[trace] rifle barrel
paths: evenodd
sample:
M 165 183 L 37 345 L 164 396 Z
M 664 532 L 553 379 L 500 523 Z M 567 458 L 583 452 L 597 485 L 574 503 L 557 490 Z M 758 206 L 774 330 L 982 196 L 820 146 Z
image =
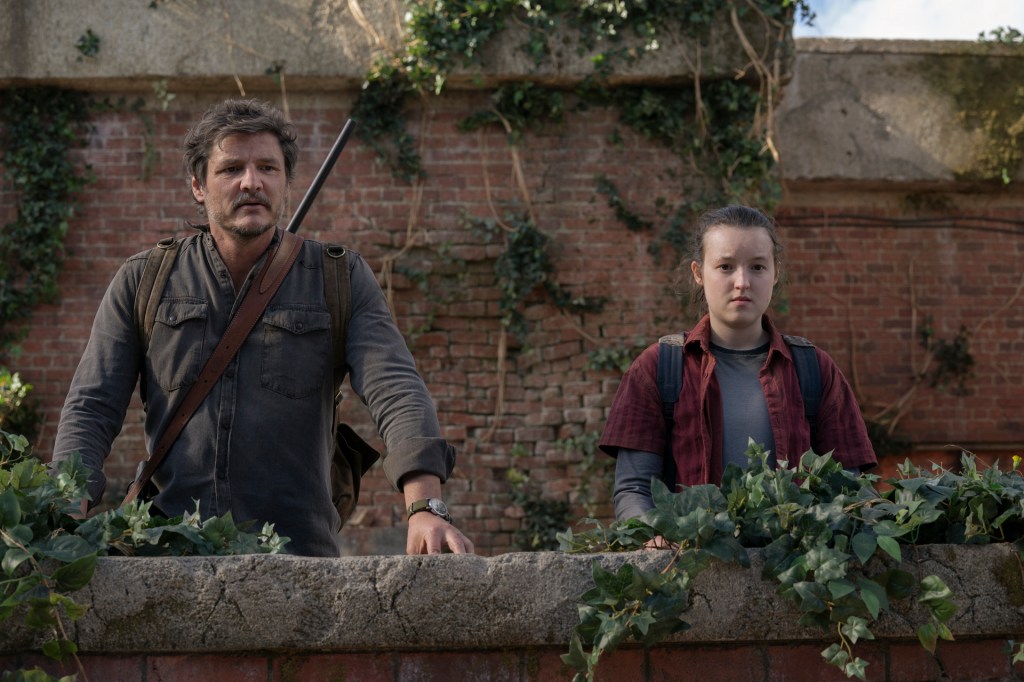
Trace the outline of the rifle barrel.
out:
M 338 158 L 354 128 L 354 121 L 350 118 L 346 123 L 321 167 L 288 224 L 287 232 L 297 232 L 301 223 Z

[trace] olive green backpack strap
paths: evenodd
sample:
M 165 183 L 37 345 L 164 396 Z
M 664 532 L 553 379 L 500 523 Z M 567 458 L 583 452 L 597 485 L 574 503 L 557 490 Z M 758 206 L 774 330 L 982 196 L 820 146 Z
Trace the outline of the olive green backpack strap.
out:
M 145 354 L 151 339 L 159 302 L 177 257 L 182 239 L 166 238 L 159 241 L 156 247 L 150 250 L 136 295 L 135 308 L 135 319 L 137 331 Z
M 341 398 L 341 384 L 347 372 L 345 345 L 352 310 L 348 251 L 342 246 L 327 243 L 324 247 L 324 287 L 326 302 L 331 318 L 335 396 L 334 434 L 335 444 L 331 467 L 331 495 L 342 525 L 351 517 L 358 500 L 361 478 L 379 458 L 380 454 L 369 445 L 348 425 L 340 421 L 338 408 Z

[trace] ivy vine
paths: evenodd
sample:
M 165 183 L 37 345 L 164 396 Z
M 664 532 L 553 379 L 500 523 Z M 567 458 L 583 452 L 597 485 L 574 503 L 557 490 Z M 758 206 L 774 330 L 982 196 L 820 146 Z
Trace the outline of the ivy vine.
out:
M 929 618 L 918 627 L 918 640 L 931 653 L 940 639 L 954 639 L 948 624 L 958 608 L 951 590 L 936 575 L 918 577 L 900 567 L 906 546 L 936 543 L 981 544 L 1013 541 L 1019 561 L 1024 554 L 1024 477 L 1020 472 L 1021 458 L 1014 456 L 1011 471 L 980 467 L 972 454 L 964 453 L 959 473 L 935 467 L 929 472 L 907 462 L 881 493 L 878 475 L 852 475 L 829 455 L 804 454 L 794 468 L 769 466 L 767 451 L 751 443 L 747 469 L 729 464 L 720 485 L 686 487 L 674 494 L 658 479 L 651 482 L 655 507 L 640 517 L 606 526 L 595 521 L 593 530 L 575 534 L 570 530 L 560 535 L 562 549 L 571 552 L 607 552 L 640 550 L 660 537 L 672 547 L 668 566 L 650 572 L 628 563 L 613 573 L 593 564 L 594 588 L 581 596 L 580 620 L 563 661 L 577 671 L 576 680 L 592 680 L 600 658 L 632 638 L 647 647 L 690 627 L 683 617 L 688 606 L 688 584 L 716 560 L 749 566 L 748 548 L 764 549 L 763 577 L 778 583 L 778 593 L 798 607 L 800 624 L 831 630 L 838 640 L 821 652 L 823 659 L 849 676 L 865 680 L 867 662 L 855 654 L 858 641 L 872 639 L 871 625 L 896 602 L 913 599 L 925 607 Z M 1024 660 L 1024 646 L 1020 646 L 1013 660 Z
M 72 595 L 92 581 L 98 556 L 169 556 L 280 553 L 289 539 L 277 535 L 269 523 L 255 533 L 235 523 L 229 514 L 202 520 L 198 512 L 168 519 L 149 515 L 150 504 L 136 501 L 124 507 L 96 514 L 84 520 L 79 518 L 80 500 L 86 494 L 87 471 L 77 458 L 62 462 L 52 470 L 32 455 L 27 438 L 0 429 L 0 622 L 18 619 L 26 626 L 46 633 L 41 653 L 57 661 L 77 660 L 78 647 L 70 635 L 69 622 L 84 617 L 88 607 L 75 601 Z M 39 669 L 21 672 L 21 679 L 55 680 Z
M 778 87 L 773 70 L 761 62 L 762 55 L 751 55 L 753 75 L 739 80 L 722 79 L 703 82 L 695 67 L 698 87 L 647 87 L 606 85 L 616 67 L 658 50 L 663 37 L 677 32 L 706 43 L 713 26 L 729 20 L 740 33 L 740 22 L 755 13 L 767 28 L 766 39 L 776 41 L 767 57 L 776 65 L 783 56 L 783 37 L 797 14 L 806 22 L 814 17 L 803 0 L 762 0 L 740 4 L 731 0 L 649 0 L 643 3 L 605 2 L 572 3 L 558 0 L 525 3 L 509 0 L 478 3 L 465 0 L 449 0 L 440 3 L 412 2 L 407 16 L 405 50 L 380 61 L 370 72 L 354 109 L 362 134 L 400 178 L 420 177 L 425 173 L 401 113 L 413 95 L 441 94 L 454 68 L 481 68 L 485 45 L 511 24 L 526 28 L 527 37 L 519 47 L 538 67 L 553 55 L 548 36 L 557 29 L 576 30 L 581 53 L 589 53 L 595 72 L 571 91 L 578 108 L 601 106 L 618 108 L 621 122 L 675 152 L 682 166 L 676 171 L 686 200 L 666 211 L 667 198 L 657 197 L 662 226 L 650 249 L 657 257 L 666 245 L 679 255 L 686 247 L 685 226 L 707 207 L 740 201 L 771 210 L 780 195 L 771 149 L 770 128 L 772 102 Z M 528 80 L 497 85 L 491 106 L 462 120 L 463 131 L 494 123 L 506 128 L 512 145 L 519 142 L 524 132 L 549 122 L 560 122 L 569 105 L 562 91 Z M 624 202 L 611 178 L 595 177 L 595 191 L 606 196 L 617 217 L 630 229 L 647 229 L 654 224 Z
M 0 102 L 0 122 L 3 126 L 0 146 L 3 150 L 4 179 L 17 197 L 17 214 L 13 221 L 5 224 L 0 239 L 0 355 L 8 350 L 24 336 L 26 330 L 16 325 L 27 319 L 38 304 L 53 302 L 58 294 L 57 279 L 63 265 L 63 242 L 76 205 L 76 196 L 90 179 L 88 166 L 83 174 L 73 160 L 72 151 L 84 145 L 88 129 L 89 101 L 84 94 L 71 90 L 44 87 L 6 90 Z

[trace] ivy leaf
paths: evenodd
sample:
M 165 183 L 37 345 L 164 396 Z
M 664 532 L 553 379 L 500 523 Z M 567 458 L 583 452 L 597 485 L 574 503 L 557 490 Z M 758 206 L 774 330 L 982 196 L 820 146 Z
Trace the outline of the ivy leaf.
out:
M 66 563 L 72 563 L 86 555 L 94 553 L 93 549 L 85 539 L 75 535 L 61 535 L 37 545 L 38 551 L 42 556 Z
M 586 671 L 588 667 L 588 656 L 583 650 L 582 642 L 579 635 L 574 632 L 571 637 L 568 653 L 560 656 L 561 660 L 568 666 L 578 671 Z
M 819 583 L 808 581 L 794 583 L 793 587 L 796 593 L 799 597 L 799 606 L 802 611 L 813 613 L 822 613 L 828 610 L 824 600 L 825 587 Z
M 32 628 L 43 629 L 56 627 L 58 621 L 52 605 L 49 600 L 41 599 L 35 599 L 30 602 L 25 618 L 25 624 Z
M 62 596 L 60 603 L 71 620 L 77 620 L 84 616 L 87 612 L 89 607 L 86 605 L 79 604 L 70 598 Z
M 856 588 L 854 584 L 847 580 L 843 579 L 832 580 L 827 583 L 828 588 L 833 600 L 839 599 L 855 591 Z
M 77 645 L 72 641 L 64 639 L 55 639 L 44 643 L 42 650 L 45 655 L 50 658 L 59 661 L 64 661 L 68 657 L 77 653 L 78 649 Z
M 859 532 L 852 539 L 852 547 L 855 554 L 862 565 L 866 565 L 875 552 L 877 545 L 877 539 L 874 533 L 866 532 Z
M 59 568 L 53 573 L 52 577 L 56 584 L 56 589 L 65 592 L 77 591 L 89 583 L 94 573 L 97 559 L 96 553 L 91 553 Z
M 842 669 L 845 665 L 849 658 L 849 654 L 844 650 L 840 644 L 834 643 L 820 653 L 828 664 L 834 665 Z
M 875 639 L 869 628 L 865 619 L 854 616 L 849 618 L 846 624 L 841 626 L 842 634 L 854 644 L 861 639 Z
M 7 528 L 15 526 L 21 522 L 21 511 L 14 488 L 8 488 L 2 493 L 0 493 L 0 527 Z
M 921 580 L 921 593 L 918 599 L 919 602 L 926 603 L 936 601 L 945 600 L 952 596 L 952 592 L 938 576 L 930 575 Z
M 867 578 L 861 578 L 858 582 L 861 589 L 860 596 L 873 618 L 877 619 L 882 610 L 888 610 L 889 606 L 888 598 L 885 589 L 877 583 Z
M 7 534 L 11 538 L 5 540 L 9 546 L 14 546 L 15 544 L 26 545 L 26 546 L 32 542 L 34 534 L 31 528 L 24 524 L 20 524 L 8 529 Z
M 10 547 L 5 553 L 0 567 L 7 576 L 12 576 L 19 565 L 32 557 L 31 553 L 19 547 Z
M 901 552 L 899 544 L 893 537 L 885 536 L 878 536 L 877 541 L 879 546 L 897 562 L 901 562 Z
M 846 665 L 843 670 L 848 677 L 856 677 L 861 680 L 866 680 L 866 673 L 867 661 L 860 658 L 855 658 Z
M 735 562 L 744 567 L 750 567 L 750 562 L 749 557 L 745 548 L 734 537 L 726 536 L 724 537 L 720 536 L 702 547 L 703 550 L 723 561 L 728 562 Z
M 620 618 L 611 617 L 605 620 L 602 624 L 600 633 L 594 644 L 594 649 L 609 653 L 614 652 L 620 643 L 625 639 L 629 632 L 625 625 Z
M 630 625 L 638 631 L 642 637 L 640 638 L 646 637 L 651 626 L 657 623 L 658 621 L 650 611 L 642 611 L 630 618 Z
M 934 654 L 938 636 L 938 623 L 927 623 L 918 628 L 918 638 L 922 646 L 930 653 Z
M 887 596 L 893 599 L 904 599 L 910 597 L 913 593 L 916 584 L 916 580 L 913 575 L 906 571 L 898 569 L 891 569 L 877 577 L 878 583 L 884 586 Z

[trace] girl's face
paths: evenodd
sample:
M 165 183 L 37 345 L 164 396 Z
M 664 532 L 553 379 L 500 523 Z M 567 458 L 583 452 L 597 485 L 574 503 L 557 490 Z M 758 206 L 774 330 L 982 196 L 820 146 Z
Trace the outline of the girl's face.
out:
M 691 270 L 697 284 L 703 288 L 709 311 L 713 340 L 723 346 L 741 350 L 755 347 L 765 340 L 760 318 L 769 306 L 777 277 L 772 239 L 768 231 L 761 227 L 743 228 L 719 224 L 706 231 L 703 240 L 704 254 L 703 263 L 691 262 Z

